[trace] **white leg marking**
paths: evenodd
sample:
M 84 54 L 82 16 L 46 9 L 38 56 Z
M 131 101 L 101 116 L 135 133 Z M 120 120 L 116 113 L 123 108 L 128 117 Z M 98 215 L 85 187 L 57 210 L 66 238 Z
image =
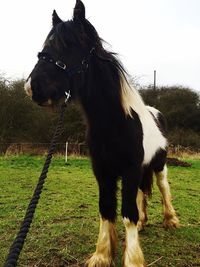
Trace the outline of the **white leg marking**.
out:
M 163 171 L 156 173 L 155 172 L 157 179 L 157 184 L 162 195 L 163 202 L 164 218 L 164 226 L 167 228 L 171 228 L 175 227 L 175 228 L 179 226 L 179 221 L 176 215 L 176 213 L 172 205 L 171 200 L 171 196 L 170 189 L 167 177 L 167 168 L 165 164 Z
M 116 236 L 115 225 L 107 220 L 100 219 L 100 227 L 98 239 L 96 247 L 96 251 L 86 263 L 86 266 L 91 267 L 109 267 L 114 265 L 113 259 L 115 254 L 116 248 Z
M 125 226 L 126 232 L 126 245 L 124 255 L 124 267 L 144 267 L 144 259 L 142 251 L 140 247 L 138 235 L 138 230 L 136 225 L 127 218 L 124 218 L 123 221 Z
M 30 76 L 28 80 L 24 85 L 24 89 L 27 95 L 31 97 L 32 97 L 31 82 L 31 78 Z
M 139 213 L 139 220 L 137 224 L 138 231 L 142 230 L 144 228 L 147 217 L 146 212 L 145 196 L 143 192 L 141 191 L 143 190 L 138 189 L 137 200 L 137 205 Z

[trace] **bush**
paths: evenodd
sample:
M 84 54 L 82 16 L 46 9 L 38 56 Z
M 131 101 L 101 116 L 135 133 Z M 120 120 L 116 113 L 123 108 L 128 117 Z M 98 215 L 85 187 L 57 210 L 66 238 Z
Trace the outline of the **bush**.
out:
M 169 134 L 168 138 L 170 143 L 176 146 L 179 145 L 186 147 L 191 147 L 195 150 L 196 150 L 200 149 L 200 138 L 199 134 L 193 131 L 194 130 L 187 129 L 189 130 L 181 129 L 175 129 L 177 130 L 170 131 Z
M 9 82 L 0 77 L 0 126 L 1 124 L 0 133 L 0 154 L 4 154 L 11 143 L 21 143 L 25 142 L 42 143 L 49 143 L 53 134 L 58 115 L 57 113 L 49 112 L 46 109 L 39 106 L 30 99 L 25 93 L 23 88 L 24 86 L 24 80 L 18 80 Z M 85 125 L 82 118 L 80 110 L 73 104 L 67 107 L 65 114 L 65 118 L 63 128 L 63 135 L 60 139 L 61 142 L 66 142 L 66 140 L 70 140 L 72 142 L 83 142 L 85 133 Z

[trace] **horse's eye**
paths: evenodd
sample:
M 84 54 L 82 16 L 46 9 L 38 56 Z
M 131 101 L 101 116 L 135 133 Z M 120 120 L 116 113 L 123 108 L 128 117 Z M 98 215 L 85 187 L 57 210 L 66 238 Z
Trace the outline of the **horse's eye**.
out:
M 48 57 L 48 54 L 43 52 L 39 52 L 37 56 L 38 58 L 39 59 L 40 59 L 44 57 Z

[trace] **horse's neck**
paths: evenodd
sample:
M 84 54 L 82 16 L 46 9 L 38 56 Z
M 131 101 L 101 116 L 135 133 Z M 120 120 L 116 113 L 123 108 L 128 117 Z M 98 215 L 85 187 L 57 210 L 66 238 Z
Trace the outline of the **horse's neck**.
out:
M 80 98 L 82 105 L 85 110 L 87 115 L 92 117 L 95 116 L 99 117 L 104 116 L 107 118 L 111 117 L 114 112 L 116 116 L 122 109 L 120 96 L 120 92 L 119 83 L 116 81 L 111 79 L 106 72 L 105 77 L 102 72 L 98 72 L 98 70 L 92 71 L 88 76 L 85 85 L 82 89 L 80 93 Z
M 123 116 L 123 110 L 119 100 L 117 99 L 113 99 L 110 95 L 105 93 L 106 90 L 110 90 L 107 88 L 103 88 L 102 91 L 104 92 L 97 94 L 89 94 L 81 101 L 83 109 L 85 110 L 86 115 L 88 119 L 91 123 L 94 123 L 99 125 L 99 127 L 104 125 L 107 121 L 108 124 L 108 122 L 112 123 L 113 120 L 120 120 Z M 100 88 L 97 88 L 93 87 L 93 90 L 97 90 Z
M 81 94 L 81 101 L 84 108 L 86 112 L 88 118 L 93 120 L 99 120 L 99 124 L 100 123 L 106 120 L 112 122 L 112 120 L 118 121 L 123 120 L 128 116 L 132 117 L 132 109 L 141 117 L 145 116 L 148 112 L 144 103 L 142 99 L 137 90 L 131 87 L 123 75 L 117 78 L 115 73 L 112 72 L 105 69 L 105 73 L 94 66 L 94 68 L 88 76 L 86 85 Z

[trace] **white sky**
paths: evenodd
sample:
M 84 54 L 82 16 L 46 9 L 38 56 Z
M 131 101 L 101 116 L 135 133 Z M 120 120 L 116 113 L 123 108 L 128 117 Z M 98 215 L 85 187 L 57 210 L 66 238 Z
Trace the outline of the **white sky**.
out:
M 122 61 L 130 74 L 139 78 L 138 81 L 141 85 L 153 83 L 153 71 L 157 69 L 157 81 L 158 85 L 179 85 L 188 86 L 193 89 L 200 91 L 200 0 L 125 0 L 121 1 L 115 0 L 83 0 L 86 8 L 86 16 L 95 27 L 101 37 L 111 45 L 111 49 L 119 54 Z M 1 36 L 0 45 L 0 73 L 4 73 L 9 78 L 17 78 L 26 77 L 32 69 L 37 60 L 36 56 L 38 51 L 40 51 L 43 43 L 51 27 L 51 17 L 53 9 L 56 9 L 60 17 L 64 20 L 70 19 L 73 13 L 73 8 L 75 4 L 75 0 L 0 0 L 0 32 Z

